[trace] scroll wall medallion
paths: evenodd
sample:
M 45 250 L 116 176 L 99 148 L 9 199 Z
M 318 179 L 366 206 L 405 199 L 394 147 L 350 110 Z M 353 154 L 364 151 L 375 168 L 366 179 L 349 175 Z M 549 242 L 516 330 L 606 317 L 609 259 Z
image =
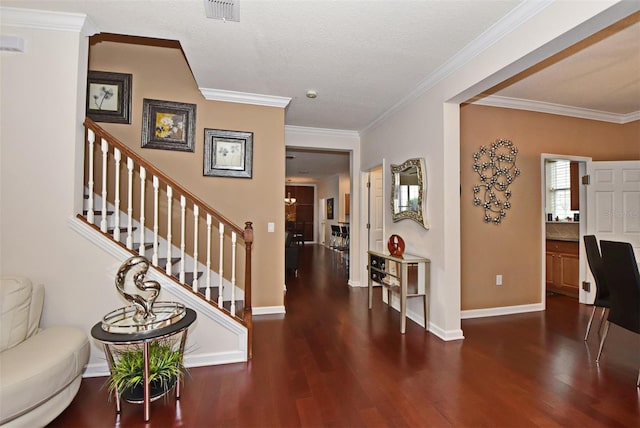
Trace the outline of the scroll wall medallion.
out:
M 475 206 L 481 206 L 484 210 L 484 222 L 499 225 L 506 216 L 507 212 L 511 207 L 510 199 L 512 195 L 510 186 L 520 174 L 520 170 L 516 166 L 516 158 L 518 150 L 510 140 L 498 139 L 488 148 L 483 145 L 473 155 L 473 169 L 479 176 L 480 183 L 473 187 L 474 198 L 473 202 Z

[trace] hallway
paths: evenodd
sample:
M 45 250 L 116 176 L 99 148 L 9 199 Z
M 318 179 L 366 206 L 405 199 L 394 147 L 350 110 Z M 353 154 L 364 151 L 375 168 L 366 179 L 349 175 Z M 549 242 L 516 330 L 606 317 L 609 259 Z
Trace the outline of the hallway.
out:
M 254 317 L 254 356 L 252 362 L 191 369 L 178 405 L 172 397 L 152 403 L 150 424 L 142 423 L 142 407 L 125 403 L 119 417 L 103 386 L 104 378 L 85 379 L 73 404 L 50 426 L 57 427 L 118 427 L 165 426 L 206 427 L 217 426 L 256 427 L 473 426 L 637 426 L 640 416 L 640 394 L 635 386 L 640 360 L 640 336 L 612 326 L 599 369 L 596 365 L 597 339 L 594 331 L 587 345 L 582 339 L 591 308 L 559 295 L 548 298 L 546 312 L 463 321 L 464 341 L 444 342 L 409 320 L 406 335 L 399 334 L 399 314 L 381 303 L 380 289 L 375 289 L 373 311 L 367 310 L 367 288 L 348 288 L 344 266 L 336 253 L 317 245 L 304 245 L 298 278 L 287 275 L 286 315 Z

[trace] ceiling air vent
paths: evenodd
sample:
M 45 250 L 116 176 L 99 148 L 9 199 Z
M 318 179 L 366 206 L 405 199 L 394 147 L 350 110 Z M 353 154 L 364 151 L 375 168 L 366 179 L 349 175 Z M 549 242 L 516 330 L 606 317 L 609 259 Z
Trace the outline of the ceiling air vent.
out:
M 232 21 L 239 22 L 239 0 L 204 0 L 206 14 L 207 18 L 218 19 L 225 21 Z

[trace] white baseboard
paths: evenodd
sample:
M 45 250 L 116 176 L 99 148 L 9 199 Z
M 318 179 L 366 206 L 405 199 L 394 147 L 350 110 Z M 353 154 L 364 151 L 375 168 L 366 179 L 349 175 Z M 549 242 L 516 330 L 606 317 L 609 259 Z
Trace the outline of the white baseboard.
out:
M 464 339 L 463 331 L 461 329 L 449 330 L 444 330 L 432 322 L 429 322 L 428 332 L 432 334 L 444 341 L 460 340 Z M 422 312 L 417 312 L 407 308 L 407 318 L 415 322 L 422 327 L 425 328 L 425 320 Z M 392 295 L 392 308 L 399 312 L 399 297 L 395 295 Z
M 349 280 L 348 283 L 349 286 L 352 287 L 368 287 L 368 285 L 369 284 L 365 283 L 364 284 L 359 281 L 355 281 Z
M 429 332 L 433 334 L 438 337 L 444 341 L 460 340 L 464 339 L 463 331 L 461 329 L 451 330 L 446 330 L 442 329 L 438 326 L 430 322 L 429 327 Z
M 252 314 L 255 315 L 264 315 L 281 314 L 285 314 L 286 312 L 285 307 L 283 306 L 265 306 L 263 307 L 253 307 L 252 310 Z
M 466 310 L 461 311 L 461 319 L 468 319 L 516 314 L 541 311 L 545 310 L 545 304 L 539 303 L 537 304 L 533 304 L 509 306 L 489 308 L 482 309 Z

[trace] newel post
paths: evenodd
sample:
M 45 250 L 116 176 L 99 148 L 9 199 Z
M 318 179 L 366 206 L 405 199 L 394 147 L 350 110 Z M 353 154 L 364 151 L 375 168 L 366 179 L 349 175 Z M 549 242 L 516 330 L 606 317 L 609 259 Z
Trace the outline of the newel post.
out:
M 252 267 L 251 258 L 251 254 L 253 239 L 253 231 L 252 222 L 245 222 L 245 227 L 243 236 L 245 243 L 245 249 L 246 253 L 245 262 L 245 275 L 244 306 L 244 319 L 246 323 L 248 331 L 248 346 L 247 350 L 248 354 L 248 359 L 252 359 L 252 314 L 251 291 L 252 278 L 251 275 Z

